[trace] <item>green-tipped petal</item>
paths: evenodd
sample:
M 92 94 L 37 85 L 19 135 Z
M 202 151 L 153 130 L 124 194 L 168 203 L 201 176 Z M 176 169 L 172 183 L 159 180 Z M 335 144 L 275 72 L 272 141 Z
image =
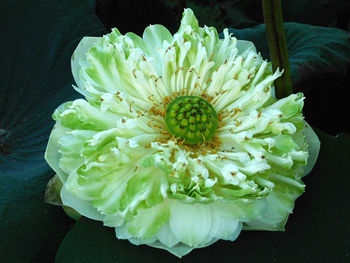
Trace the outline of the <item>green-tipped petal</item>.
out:
M 119 118 L 113 114 L 107 112 L 103 112 L 97 108 L 92 106 L 86 101 L 82 99 L 78 99 L 74 101 L 66 103 L 56 110 L 54 114 L 54 119 L 60 119 L 63 126 L 69 128 L 73 130 L 104 130 L 109 129 L 115 127 L 117 122 Z
M 259 219 L 247 222 L 246 223 L 243 228 L 245 230 L 257 230 L 280 231 L 284 231 L 284 227 L 287 221 L 289 214 L 293 211 L 295 198 L 299 195 L 290 194 L 286 194 L 279 192 L 274 191 L 267 196 L 266 200 L 268 209 Z
M 162 203 L 151 207 L 147 209 L 140 209 L 135 217 L 131 221 L 127 223 L 129 233 L 133 235 L 134 237 L 142 239 L 148 239 L 157 234 L 157 233 L 161 226 L 165 224 L 169 219 L 169 208 L 166 203 Z
M 171 42 L 172 42 L 173 38 L 170 32 L 164 26 L 160 25 L 149 25 L 145 30 L 143 34 L 143 39 L 148 48 L 150 55 L 154 60 L 154 64 L 156 68 L 158 73 L 161 73 L 162 66 L 163 62 L 163 58 L 164 50 L 165 50 L 169 47 Z
M 183 31 L 187 26 L 191 26 L 194 31 L 198 31 L 199 27 L 198 21 L 194 14 L 192 10 L 187 8 L 188 9 L 185 9 L 183 13 L 179 30 L 179 32 Z

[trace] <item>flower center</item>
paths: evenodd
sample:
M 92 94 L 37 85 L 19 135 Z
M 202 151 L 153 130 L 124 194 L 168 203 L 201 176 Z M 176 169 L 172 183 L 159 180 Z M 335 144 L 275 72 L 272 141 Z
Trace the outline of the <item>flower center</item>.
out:
M 218 125 L 218 120 L 216 112 L 212 106 L 207 101 L 200 97 L 194 96 L 180 96 L 175 99 L 168 105 L 166 113 L 165 120 L 168 130 L 173 135 L 184 139 L 186 143 L 193 144 L 207 142 L 213 137 Z

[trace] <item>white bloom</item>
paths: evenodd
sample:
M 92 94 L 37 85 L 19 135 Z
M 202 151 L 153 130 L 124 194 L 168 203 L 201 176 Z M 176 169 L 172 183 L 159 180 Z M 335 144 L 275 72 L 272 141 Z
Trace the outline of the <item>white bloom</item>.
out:
M 128 239 L 135 244 L 146 244 L 154 247 L 163 248 L 180 257 L 193 249 L 210 245 L 220 239 L 235 241 L 242 229 L 282 230 L 296 199 L 305 189 L 301 177 L 309 172 L 316 159 L 319 143 L 313 131 L 303 120 L 302 111 L 304 97 L 301 93 L 279 100 L 274 99 L 273 82 L 283 73 L 279 71 L 272 73 L 270 64 L 262 59 L 251 42 L 238 40 L 224 31 L 224 39 L 219 39 L 215 27 L 199 27 L 191 9 L 186 9 L 178 32 L 173 36 L 162 25 L 152 25 L 146 28 L 142 38 L 132 33 L 121 35 L 117 29 L 100 38 L 86 37 L 80 43 L 72 57 L 72 71 L 77 84 L 76 90 L 85 96 L 86 100 L 80 99 L 61 105 L 53 115 L 56 123 L 50 138 L 46 153 L 46 159 L 62 181 L 61 197 L 64 205 L 70 206 L 86 217 L 102 221 L 106 226 L 115 227 L 117 238 Z M 309 153 L 307 141 L 312 143 Z M 312 153 L 311 162 L 306 162 Z

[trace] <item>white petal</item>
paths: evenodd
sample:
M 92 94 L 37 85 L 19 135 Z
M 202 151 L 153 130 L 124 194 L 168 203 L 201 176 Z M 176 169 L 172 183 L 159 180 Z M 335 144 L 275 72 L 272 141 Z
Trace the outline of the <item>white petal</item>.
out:
M 214 212 L 211 214 L 213 215 L 211 232 L 210 235 L 214 238 L 226 240 L 232 240 L 232 241 L 237 238 L 240 232 L 241 227 L 241 223 L 237 220 L 231 217 L 226 217 L 222 216 L 218 208 L 216 210 L 214 205 L 213 208 Z M 231 239 L 234 238 L 233 240 Z
M 303 133 L 304 131 L 305 138 L 308 145 L 308 147 L 309 157 L 307 161 L 307 165 L 304 168 L 304 176 L 311 172 L 317 160 L 320 149 L 320 142 L 317 136 L 309 124 L 305 122 L 305 127 Z
M 61 122 L 57 122 L 53 129 L 49 138 L 49 140 L 45 153 L 45 159 L 53 170 L 54 170 L 59 177 L 63 184 L 66 180 L 68 175 L 59 167 L 59 162 L 61 158 L 61 154 L 59 150 L 60 149 L 59 140 L 65 135 L 67 131 L 70 131 L 70 129 L 64 127 L 59 123 Z
M 211 220 L 212 222 L 211 210 L 208 205 L 200 204 L 185 204 L 180 201 L 174 200 L 171 204 L 171 209 L 169 222 L 170 228 L 173 233 L 178 240 L 187 245 L 192 247 L 196 247 L 204 244 L 207 239 L 211 229 Z
M 84 85 L 80 77 L 80 71 L 82 67 L 88 67 L 89 65 L 86 54 L 90 48 L 91 47 L 99 40 L 102 38 L 100 37 L 84 37 L 79 43 L 73 54 L 71 58 L 71 68 L 74 79 L 78 86 L 78 88 L 82 89 Z
M 61 195 L 62 203 L 67 206 L 74 208 L 78 213 L 91 219 L 96 220 L 103 221 L 104 217 L 97 209 L 92 206 L 92 205 L 89 201 L 85 201 L 80 198 L 75 196 L 68 191 L 64 184 L 61 191 Z
M 175 246 L 170 248 L 166 246 L 158 241 L 156 241 L 147 245 L 157 248 L 164 249 L 176 256 L 180 258 L 185 255 L 186 255 L 191 252 L 194 248 L 181 243 L 179 243 Z M 204 245 L 196 247 L 197 248 L 201 248 L 209 246 L 216 242 L 219 239 L 214 239 Z
M 179 241 L 174 235 L 169 226 L 169 223 L 166 223 L 160 228 L 157 234 L 159 241 L 167 247 L 170 248 L 174 247 Z
M 158 241 L 155 242 L 149 245 L 149 246 L 157 248 L 164 249 L 168 251 L 174 255 L 180 258 L 185 255 L 191 252 L 194 248 L 188 246 L 180 243 L 175 246 L 170 248 L 166 246 Z

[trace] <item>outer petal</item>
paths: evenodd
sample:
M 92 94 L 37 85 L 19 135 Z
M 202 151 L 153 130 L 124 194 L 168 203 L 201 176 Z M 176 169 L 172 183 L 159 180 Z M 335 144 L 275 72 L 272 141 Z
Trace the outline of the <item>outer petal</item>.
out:
M 206 247 L 209 246 L 217 241 L 217 239 L 213 239 L 212 241 L 204 245 L 195 247 L 195 248 L 187 246 L 187 245 L 180 243 L 179 243 L 175 246 L 170 248 L 166 246 L 158 241 L 156 241 L 147 245 L 157 248 L 164 249 L 168 251 L 174 255 L 180 258 L 185 255 L 191 252 L 193 249 Z
M 256 220 L 246 222 L 246 224 L 244 227 L 245 230 L 260 230 L 279 231 L 283 231 L 289 215 L 293 210 L 295 201 L 304 191 L 305 186 L 301 180 L 300 177 L 303 171 L 301 167 L 299 167 L 298 170 L 292 170 L 289 172 L 297 178 L 291 178 L 277 173 L 271 174 L 269 179 L 274 183 L 274 189 L 265 199 L 267 206 L 267 210 Z
M 72 102 L 68 102 L 60 106 L 60 108 L 56 110 L 53 117 L 61 120 L 63 126 L 67 127 L 73 130 L 77 130 L 81 129 L 88 130 L 105 130 L 110 129 L 116 127 L 117 121 L 121 118 L 110 112 L 104 112 L 88 103 L 86 100 L 78 99 Z
M 169 211 L 167 203 L 162 203 L 147 209 L 139 209 L 137 213 L 131 221 L 127 223 L 128 232 L 134 237 L 141 239 L 147 240 L 156 235 L 160 227 L 168 221 L 169 217 Z
M 67 206 L 74 208 L 76 211 L 82 215 L 95 220 L 103 221 L 104 217 L 97 209 L 93 207 L 89 201 L 85 201 L 75 196 L 68 191 L 65 186 L 63 186 L 61 191 L 61 195 L 62 203 Z
M 237 220 L 233 219 L 232 216 L 226 216 L 224 215 L 228 213 L 225 211 L 221 211 L 223 210 L 218 207 L 212 204 L 212 224 L 211 228 L 210 239 L 214 238 L 234 241 L 238 236 L 239 235 L 242 228 L 242 224 Z
M 161 226 L 157 234 L 157 237 L 160 243 L 167 248 L 171 248 L 175 246 L 175 245 L 179 243 L 179 241 L 175 236 L 171 230 L 168 222 L 167 222 Z
M 242 223 L 235 219 L 234 206 L 231 207 L 226 205 L 208 204 L 186 204 L 176 200 L 169 200 L 164 203 L 148 209 L 138 211 L 142 213 L 135 216 L 135 220 L 122 226 L 116 228 L 116 234 L 119 239 L 127 239 L 132 243 L 137 245 L 146 244 L 153 247 L 164 249 L 177 256 L 181 257 L 187 254 L 194 249 L 208 246 L 220 239 L 234 241 L 238 236 L 242 228 Z M 168 222 L 168 206 L 169 205 L 171 214 Z M 134 233 L 133 225 L 139 228 Z M 152 237 L 155 229 L 158 232 Z M 142 220 L 142 224 L 138 221 Z
M 200 204 L 186 204 L 179 201 L 174 201 L 171 205 L 171 212 L 169 220 L 170 229 L 178 240 L 183 243 L 189 246 L 194 247 L 205 244 L 211 229 L 212 219 L 211 210 L 208 205 Z
M 258 230 L 279 231 L 284 231 L 284 226 L 287 221 L 289 215 L 293 210 L 294 206 L 294 202 L 296 197 L 291 195 L 285 195 L 279 192 L 271 192 L 266 199 L 268 206 L 268 210 L 257 220 L 246 222 L 243 228 L 245 230 Z
M 57 122 L 53 129 L 51 133 L 45 153 L 45 159 L 53 170 L 54 170 L 59 177 L 62 182 L 66 181 L 68 175 L 59 167 L 59 162 L 61 158 L 61 154 L 59 150 L 60 146 L 58 142 L 60 138 L 62 138 L 69 129 L 62 126 L 60 122 Z
M 214 239 L 220 239 L 231 240 L 237 237 L 241 229 L 241 225 L 235 217 L 234 212 L 230 206 L 224 206 L 216 205 L 219 203 L 203 204 L 187 204 L 173 200 L 171 203 L 171 213 L 169 221 L 169 227 L 175 237 L 182 243 L 191 247 L 205 246 Z
M 181 243 L 177 244 L 176 246 L 170 247 L 169 247 L 158 241 L 157 241 L 150 244 L 149 245 L 149 246 L 157 248 L 164 249 L 176 256 L 180 258 L 185 255 L 191 252 L 194 248 L 188 246 Z
M 78 86 L 78 91 L 81 92 L 84 86 L 83 81 L 80 76 L 80 69 L 89 67 L 89 62 L 87 61 L 87 57 L 86 55 L 89 49 L 101 39 L 101 37 L 84 37 L 79 43 L 73 54 L 71 58 L 71 68 L 74 79 Z
M 309 158 L 308 158 L 306 166 L 304 168 L 304 176 L 311 172 L 317 160 L 320 149 L 320 142 L 316 134 L 308 123 L 305 122 L 305 127 L 303 131 L 305 136 L 306 141 L 308 145 Z

